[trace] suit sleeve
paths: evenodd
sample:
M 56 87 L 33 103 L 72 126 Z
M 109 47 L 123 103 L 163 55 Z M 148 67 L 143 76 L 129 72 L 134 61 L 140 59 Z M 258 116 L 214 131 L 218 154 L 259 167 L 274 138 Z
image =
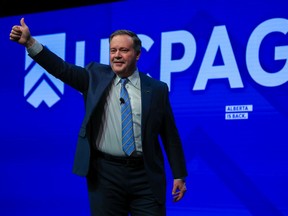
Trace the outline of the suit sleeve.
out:
M 42 51 L 36 55 L 30 57 L 34 60 L 49 73 L 63 82 L 79 91 L 83 93 L 84 92 L 88 90 L 89 80 L 89 75 L 86 69 L 82 67 L 76 66 L 65 61 L 45 47 L 44 46 Z
M 169 92 L 167 84 L 164 84 L 163 92 L 164 96 L 163 98 L 164 110 L 164 117 L 162 126 L 160 134 L 169 163 L 169 164 L 171 168 L 174 179 L 180 178 L 184 178 L 188 175 L 187 173 L 185 157 L 183 148 L 181 140 L 176 124 L 170 102 L 169 97 Z

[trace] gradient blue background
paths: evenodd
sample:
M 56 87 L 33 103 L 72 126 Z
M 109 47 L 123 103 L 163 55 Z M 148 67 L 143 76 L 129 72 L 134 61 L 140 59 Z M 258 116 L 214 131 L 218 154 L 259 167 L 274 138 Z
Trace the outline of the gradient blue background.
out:
M 161 33 L 180 30 L 186 30 L 194 36 L 197 46 L 196 56 L 192 64 L 187 70 L 171 75 L 170 97 L 177 123 L 184 146 L 189 174 L 187 181 L 188 190 L 184 199 L 178 203 L 172 203 L 171 191 L 172 185 L 171 174 L 167 163 L 168 186 L 167 191 L 167 202 L 168 216 L 177 215 L 216 216 L 288 216 L 288 144 L 287 140 L 288 124 L 288 83 L 273 87 L 263 87 L 252 79 L 247 69 L 245 56 L 248 39 L 255 28 L 264 21 L 275 18 L 288 19 L 288 3 L 282 0 L 232 1 L 151 1 L 128 0 L 114 3 L 71 9 L 0 18 L 1 78 L 0 94 L 1 98 L 0 114 L 1 118 L 0 149 L 0 216 L 89 215 L 89 210 L 85 179 L 71 173 L 78 131 L 84 114 L 82 96 L 70 87 L 66 85 L 59 101 L 50 108 L 43 102 L 37 109 L 28 103 L 24 95 L 25 57 L 26 53 L 23 47 L 9 41 L 9 33 L 12 26 L 19 23 L 20 18 L 24 16 L 32 34 L 36 36 L 60 33 L 66 33 L 65 60 L 75 64 L 75 45 L 77 41 L 85 41 L 85 65 L 91 61 L 100 61 L 100 40 L 108 37 L 112 31 L 123 28 L 147 35 L 153 39 L 154 44 L 147 53 L 144 49 L 139 62 L 139 69 L 160 80 Z M 227 30 L 244 87 L 231 89 L 226 79 L 213 80 L 209 81 L 205 90 L 199 91 L 192 90 L 212 32 L 214 27 L 225 25 Z M 288 35 L 278 34 L 270 36 L 261 48 L 260 55 L 262 64 L 271 71 L 276 71 L 282 68 L 286 60 L 277 61 L 273 60 L 275 45 L 282 46 L 288 45 Z M 249 119 L 225 121 L 225 105 L 253 104 L 253 111 L 249 113 Z M 181 59 L 184 50 L 180 43 L 173 46 L 173 59 Z M 221 55 L 215 59 L 215 64 L 221 64 Z

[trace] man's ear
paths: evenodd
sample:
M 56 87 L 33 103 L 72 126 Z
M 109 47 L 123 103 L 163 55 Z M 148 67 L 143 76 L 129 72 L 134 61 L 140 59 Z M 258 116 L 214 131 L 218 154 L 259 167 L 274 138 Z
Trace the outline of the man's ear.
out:
M 140 57 L 141 53 L 142 52 L 138 52 L 137 56 L 136 57 L 137 62 L 138 61 Z

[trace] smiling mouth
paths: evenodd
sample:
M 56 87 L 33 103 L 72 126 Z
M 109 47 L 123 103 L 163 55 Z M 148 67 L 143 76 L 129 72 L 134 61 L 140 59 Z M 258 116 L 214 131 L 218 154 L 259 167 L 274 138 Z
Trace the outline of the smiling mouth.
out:
M 124 64 L 124 62 L 112 62 L 116 65 L 120 65 Z

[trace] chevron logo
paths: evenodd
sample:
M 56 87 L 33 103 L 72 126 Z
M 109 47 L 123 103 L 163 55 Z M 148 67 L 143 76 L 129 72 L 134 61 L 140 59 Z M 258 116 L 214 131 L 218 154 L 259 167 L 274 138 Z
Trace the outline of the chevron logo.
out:
M 25 70 L 26 74 L 24 78 L 24 96 L 27 102 L 31 104 L 33 107 L 38 108 L 41 103 L 44 103 L 50 108 L 59 101 L 61 97 L 64 93 L 64 83 L 58 79 L 54 77 L 47 72 L 40 66 L 30 57 L 26 51 L 25 60 Z M 53 34 L 41 36 L 36 36 L 35 39 L 44 44 L 56 54 L 63 59 L 65 59 L 65 49 L 66 33 L 60 33 L 58 34 Z

